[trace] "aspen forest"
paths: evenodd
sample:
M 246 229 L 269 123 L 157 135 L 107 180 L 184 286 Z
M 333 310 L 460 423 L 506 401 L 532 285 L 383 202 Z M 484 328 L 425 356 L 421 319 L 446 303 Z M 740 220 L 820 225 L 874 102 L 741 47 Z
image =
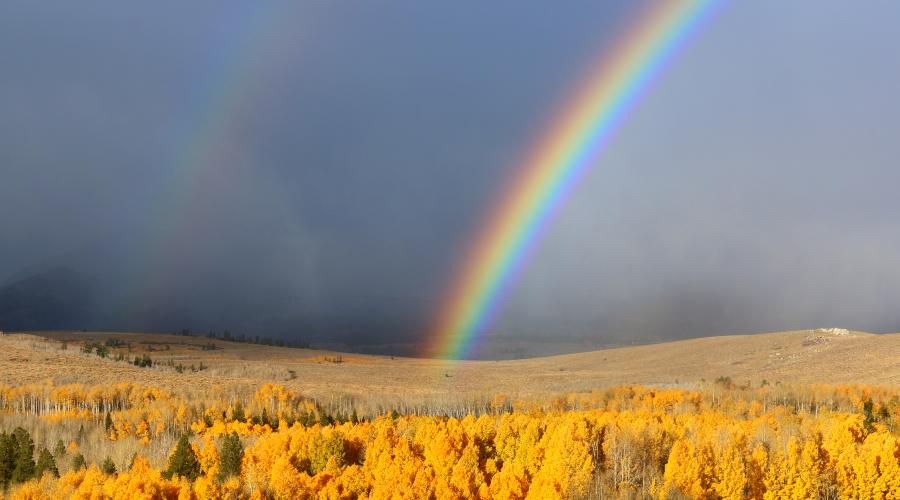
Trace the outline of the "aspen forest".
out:
M 335 499 L 427 498 L 531 499 L 542 498 L 896 498 L 900 489 L 900 444 L 895 423 L 900 411 L 900 391 L 868 386 L 739 386 L 724 378 L 691 389 L 627 386 L 563 395 L 547 401 L 519 401 L 497 395 L 470 414 L 460 417 L 435 414 L 370 413 L 347 407 L 336 411 L 277 384 L 265 384 L 245 399 L 211 396 L 206 400 L 185 399 L 177 393 L 128 383 L 95 386 L 39 384 L 0 388 L 0 460 L 0 479 L 6 499 L 67 498 L 312 498 Z

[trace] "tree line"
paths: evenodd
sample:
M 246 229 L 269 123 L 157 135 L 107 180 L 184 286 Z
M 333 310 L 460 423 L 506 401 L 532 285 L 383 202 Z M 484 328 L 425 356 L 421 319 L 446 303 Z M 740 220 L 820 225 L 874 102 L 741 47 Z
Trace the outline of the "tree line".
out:
M 221 333 L 213 330 L 211 330 L 204 335 L 208 338 L 224 340 L 229 342 L 244 343 L 282 347 L 299 348 L 310 348 L 309 342 L 302 340 L 288 340 L 257 335 L 252 335 L 241 333 L 233 334 L 229 329 L 224 329 Z M 197 336 L 189 329 L 183 329 L 175 333 L 176 335 L 185 336 Z

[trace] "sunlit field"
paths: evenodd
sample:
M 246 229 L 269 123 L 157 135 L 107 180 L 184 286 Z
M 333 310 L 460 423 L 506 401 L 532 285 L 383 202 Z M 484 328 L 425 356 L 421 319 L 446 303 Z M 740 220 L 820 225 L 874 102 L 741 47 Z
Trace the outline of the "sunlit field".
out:
M 745 379 L 728 376 L 665 384 L 599 385 L 593 390 L 548 394 L 536 388 L 521 394 L 483 393 L 479 398 L 398 404 L 402 398 L 384 397 L 375 381 L 367 398 L 339 391 L 328 397 L 310 397 L 288 380 L 236 384 L 222 362 L 226 350 L 252 357 L 259 346 L 216 340 L 222 348 L 192 351 L 191 365 L 173 361 L 207 340 L 192 337 L 158 336 L 150 352 L 136 335 L 57 333 L 48 336 L 5 335 L 0 339 L 7 352 L 56 365 L 43 373 L 45 380 L 0 386 L 0 426 L 2 430 L 0 475 L 9 498 L 131 498 L 143 495 L 161 498 L 572 498 L 885 498 L 900 487 L 900 447 L 895 420 L 900 416 L 900 390 L 874 385 L 798 384 L 788 380 Z M 300 350 L 269 348 L 296 362 L 350 372 L 381 365 L 385 372 L 416 361 Z M 115 382 L 103 383 L 95 379 L 94 365 L 115 376 Z M 149 352 L 157 356 L 146 367 L 135 367 Z M 781 338 L 806 339 L 795 334 L 771 334 Z M 615 352 L 597 351 L 597 356 L 615 356 Z M 229 371 L 242 363 L 231 360 Z

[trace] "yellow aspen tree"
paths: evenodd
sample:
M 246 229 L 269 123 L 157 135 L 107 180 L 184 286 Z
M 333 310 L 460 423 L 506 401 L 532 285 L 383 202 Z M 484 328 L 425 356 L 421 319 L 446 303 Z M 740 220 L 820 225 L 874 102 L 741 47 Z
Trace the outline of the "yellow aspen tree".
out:
M 762 443 L 757 443 L 750 455 L 747 461 L 746 471 L 747 471 L 747 497 L 754 500 L 761 500 L 764 496 L 766 489 L 764 481 L 765 474 L 768 466 L 768 451 Z
M 898 477 L 898 454 L 900 454 L 894 437 L 885 432 L 875 432 L 870 434 L 859 448 L 859 453 L 852 464 L 856 481 L 853 493 L 860 498 L 883 498 L 900 496 L 900 477 Z
M 524 499 L 527 493 L 529 484 L 529 479 L 523 465 L 511 461 L 503 464 L 500 471 L 492 477 L 490 485 L 490 493 L 493 498 L 499 500 L 519 500 Z
M 725 444 L 724 449 L 720 454 L 716 461 L 716 468 L 715 473 L 716 479 L 713 485 L 713 489 L 716 495 L 724 499 L 735 500 L 743 499 L 745 496 L 744 492 L 747 485 L 747 475 L 744 462 L 744 450 L 739 447 L 735 442 Z
M 709 448 L 701 445 L 698 450 L 689 440 L 679 439 L 674 444 L 670 453 L 668 461 L 665 467 L 664 476 L 666 484 L 680 492 L 693 498 L 709 498 L 713 495 L 711 489 L 713 476 L 711 475 L 714 459 Z
M 477 447 L 470 441 L 460 455 L 458 461 L 453 466 L 451 470 L 450 484 L 454 490 L 454 493 L 462 497 L 469 498 L 477 498 L 479 489 L 485 484 L 485 478 L 483 472 L 479 469 L 480 460 Z
M 548 427 L 542 440 L 542 446 L 546 452 L 540 469 L 533 479 L 532 488 L 538 488 L 542 495 L 552 490 L 565 497 L 580 497 L 585 495 L 594 470 L 594 464 L 585 442 L 590 434 L 585 421 L 573 415 L 555 419 Z M 534 497 L 530 488 L 528 497 Z
M 307 490 L 300 472 L 296 469 L 287 456 L 282 455 L 276 458 L 268 475 L 266 492 L 274 498 L 279 499 L 308 498 L 312 497 L 313 492 Z

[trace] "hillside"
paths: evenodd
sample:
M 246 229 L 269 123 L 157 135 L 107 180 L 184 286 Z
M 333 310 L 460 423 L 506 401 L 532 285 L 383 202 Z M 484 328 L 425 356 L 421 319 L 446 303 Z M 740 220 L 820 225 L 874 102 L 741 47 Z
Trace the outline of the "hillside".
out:
M 459 363 L 254 345 L 172 335 L 72 332 L 0 335 L 0 445 L 15 452 L 0 454 L 0 492 L 11 498 L 127 497 L 153 489 L 160 498 L 393 498 L 399 490 L 415 498 L 886 498 L 900 490 L 900 393 L 897 388 L 897 335 L 878 335 L 832 329 L 707 338 L 515 361 L 468 361 Z
M 57 383 L 100 383 L 134 381 L 180 390 L 223 390 L 243 392 L 266 382 L 277 382 L 317 399 L 346 398 L 373 406 L 455 404 L 502 394 L 511 398 L 538 398 L 624 384 L 641 384 L 690 387 L 727 376 L 736 384 L 782 383 L 787 384 L 808 383 L 893 385 L 900 382 L 900 334 L 879 335 L 860 332 L 811 330 L 714 337 L 521 360 L 448 362 L 436 360 L 363 355 L 235 343 L 204 338 L 156 334 L 45 332 L 38 334 L 7 334 L 0 337 L 0 384 L 38 383 L 49 379 Z M 112 338 L 122 343 L 105 359 L 79 351 L 83 342 L 94 341 L 104 343 Z M 158 366 L 143 369 L 113 358 L 119 353 L 129 357 L 149 355 Z

